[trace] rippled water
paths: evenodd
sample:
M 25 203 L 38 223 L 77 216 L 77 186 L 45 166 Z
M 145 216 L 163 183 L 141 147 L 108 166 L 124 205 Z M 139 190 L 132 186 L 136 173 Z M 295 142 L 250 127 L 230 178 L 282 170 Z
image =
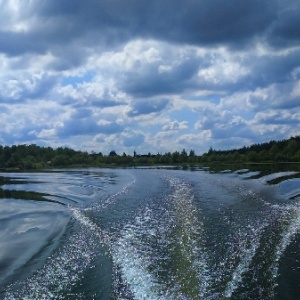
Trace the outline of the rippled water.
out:
M 215 173 L 206 170 L 138 169 L 74 169 L 34 173 L 0 173 L 0 299 L 179 299 L 299 299 L 300 289 L 300 183 L 299 172 L 275 172 L 267 174 L 258 171 L 245 169 Z

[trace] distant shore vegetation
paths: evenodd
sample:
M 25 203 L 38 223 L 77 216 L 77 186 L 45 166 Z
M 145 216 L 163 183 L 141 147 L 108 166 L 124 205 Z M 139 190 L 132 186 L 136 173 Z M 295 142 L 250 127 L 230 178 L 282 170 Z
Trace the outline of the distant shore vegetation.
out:
M 90 167 L 137 166 L 166 165 L 188 164 L 227 163 L 257 163 L 292 162 L 300 162 L 300 136 L 291 137 L 291 138 L 279 141 L 271 141 L 264 143 L 251 145 L 251 146 L 228 150 L 216 150 L 211 148 L 205 153 L 201 155 L 196 155 L 194 150 L 187 151 L 184 149 L 180 151 L 153 154 L 149 153 L 145 154 L 139 154 L 134 151 L 131 155 L 124 153 L 118 154 L 115 150 L 111 150 L 108 155 L 104 155 L 100 152 L 98 153 L 94 152 L 90 153 L 82 151 L 77 151 L 67 147 L 61 147 L 54 149 L 50 147 L 42 147 L 34 144 L 28 145 L 24 144 L 20 145 L 6 146 L 0 146 L 0 169 L 5 170 L 9 170 L 13 169 L 20 170 L 40 169 L 62 167 Z

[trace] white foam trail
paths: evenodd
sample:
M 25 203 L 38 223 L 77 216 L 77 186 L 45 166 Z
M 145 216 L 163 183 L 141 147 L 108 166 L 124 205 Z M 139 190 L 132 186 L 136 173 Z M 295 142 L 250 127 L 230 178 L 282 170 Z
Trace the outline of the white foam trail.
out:
M 109 247 L 110 249 L 111 245 L 111 240 L 109 235 L 103 230 L 101 230 L 99 226 L 98 226 L 94 223 L 87 217 L 83 215 L 83 214 L 79 209 L 75 208 L 70 208 L 70 209 L 73 214 L 74 218 L 78 221 L 83 225 L 88 228 L 91 232 L 99 238 L 100 243 Z
M 274 263 L 272 267 L 272 274 L 274 279 L 278 276 L 279 262 L 284 252 L 295 236 L 300 230 L 300 207 L 298 204 L 297 206 L 293 206 L 293 209 L 290 205 L 288 208 L 289 210 L 293 210 L 289 213 L 295 214 L 294 215 L 286 229 L 282 233 L 280 241 L 276 248 L 275 255 L 275 259 Z
M 116 243 L 113 237 L 110 237 L 108 233 L 102 230 L 79 210 L 73 207 L 71 210 L 75 218 L 98 238 L 98 242 L 106 247 L 106 254 L 111 256 L 114 264 L 120 267 L 122 277 L 128 289 L 128 285 L 130 285 L 129 292 L 135 295 L 136 299 L 165 300 L 172 300 L 165 297 L 160 297 L 155 290 L 159 290 L 159 286 L 156 282 L 155 276 L 149 272 L 146 267 L 150 264 L 145 255 L 141 256 L 132 244 L 132 240 L 138 239 L 135 235 L 135 231 L 139 225 L 143 227 L 145 226 L 144 222 L 150 221 L 149 215 L 149 210 L 146 209 L 145 215 L 136 217 L 134 225 L 126 225 L 121 234 L 122 236 Z M 118 300 L 122 300 L 119 295 L 116 295 Z M 117 281 L 115 283 L 117 288 L 119 283 Z M 129 299 L 126 296 L 125 299 Z
M 130 287 L 131 291 L 134 295 L 136 299 L 155 300 L 163 300 L 172 299 L 164 295 L 160 295 L 159 292 L 161 288 L 154 275 L 147 270 L 147 266 L 150 264 L 146 261 L 145 257 L 141 257 L 133 246 L 128 245 L 128 242 L 124 242 L 124 240 L 120 240 L 115 250 L 114 255 L 114 259 L 115 263 L 121 266 L 122 274 L 128 283 Z
M 204 236 L 203 225 L 197 213 L 198 211 L 193 202 L 194 198 L 193 190 L 189 184 L 174 178 L 169 179 L 171 185 L 175 190 L 172 196 L 175 210 L 174 220 L 181 223 L 181 236 L 179 236 L 180 249 L 185 258 L 190 261 L 192 270 L 196 272 L 197 276 L 199 293 L 199 297 L 206 297 L 209 291 L 209 287 L 211 286 L 211 272 L 207 262 L 208 261 L 207 252 L 204 246 Z M 182 239 L 186 239 L 184 243 Z
M 228 283 L 225 289 L 224 294 L 226 298 L 230 298 L 235 290 L 238 288 L 243 279 L 243 274 L 249 270 L 249 267 L 253 259 L 260 244 L 261 233 L 263 229 L 268 224 L 264 224 L 259 227 L 252 227 L 251 230 L 252 232 L 249 236 L 247 233 L 248 241 L 243 241 L 243 245 L 239 247 L 241 254 L 240 261 L 235 269 L 232 274 L 232 279 Z
M 146 225 L 152 220 L 151 211 L 147 208 L 143 214 L 135 218 L 134 225 L 127 224 L 121 233 L 121 236 L 113 246 L 112 252 L 114 263 L 120 267 L 122 279 L 129 287 L 135 298 L 141 300 L 172 300 L 174 298 L 162 293 L 164 289 L 163 285 L 159 283 L 154 273 L 149 272 L 149 268 L 151 264 L 151 253 L 148 253 L 147 249 L 143 249 L 142 241 L 140 239 L 139 234 L 145 230 L 147 233 Z M 150 234 L 152 228 L 148 228 Z

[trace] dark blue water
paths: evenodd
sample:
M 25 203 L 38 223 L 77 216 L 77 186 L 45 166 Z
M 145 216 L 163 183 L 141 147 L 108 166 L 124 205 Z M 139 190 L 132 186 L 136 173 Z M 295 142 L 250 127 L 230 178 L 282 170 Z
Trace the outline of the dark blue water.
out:
M 78 169 L 33 173 L 0 173 L 0 299 L 181 299 L 300 299 L 300 181 L 298 172 L 278 172 L 269 174 L 245 169 L 234 172 L 211 173 L 203 170 L 141 169 Z

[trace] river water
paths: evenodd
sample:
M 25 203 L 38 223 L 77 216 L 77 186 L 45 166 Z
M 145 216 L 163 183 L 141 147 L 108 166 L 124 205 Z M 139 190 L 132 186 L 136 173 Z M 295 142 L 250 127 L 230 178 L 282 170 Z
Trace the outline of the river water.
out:
M 77 169 L 30 173 L 0 173 L 0 299 L 165 299 L 177 300 L 190 299 L 300 299 L 300 183 L 299 172 L 275 172 L 267 174 L 259 171 L 244 169 L 236 171 L 211 172 L 207 170 L 141 169 Z

